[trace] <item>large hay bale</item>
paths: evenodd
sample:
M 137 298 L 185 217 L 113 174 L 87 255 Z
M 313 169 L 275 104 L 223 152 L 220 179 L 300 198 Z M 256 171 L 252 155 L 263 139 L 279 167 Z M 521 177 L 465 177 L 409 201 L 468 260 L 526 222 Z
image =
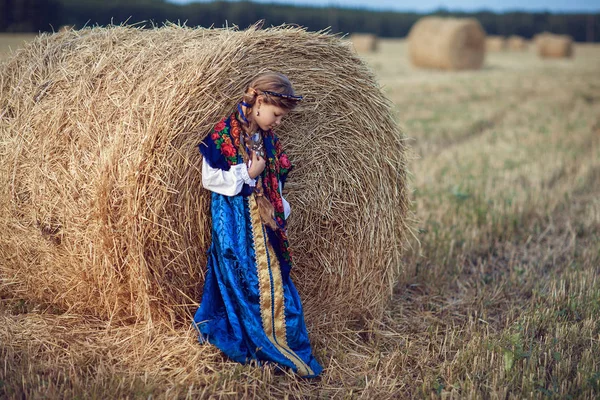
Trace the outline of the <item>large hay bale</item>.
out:
M 421 67 L 453 70 L 478 69 L 482 66 L 485 54 L 485 32 L 477 20 L 468 18 L 464 19 L 431 17 L 425 17 L 416 22 L 411 29 L 408 36 L 408 40 L 410 59 L 415 66 Z
M 516 35 L 511 35 L 507 40 L 507 46 L 509 50 L 514 51 L 526 51 L 528 46 L 526 41 L 523 37 Z
M 573 57 L 573 40 L 571 36 L 567 35 L 556 35 L 548 33 L 538 36 L 536 42 L 537 54 L 542 58 L 568 58 Z
M 367 53 L 376 52 L 378 48 L 378 39 L 376 35 L 370 34 L 355 33 L 350 35 L 349 39 L 357 53 Z
M 506 50 L 506 39 L 502 36 L 487 36 L 486 39 L 486 51 L 493 52 L 500 52 Z
M 70 310 L 116 320 L 188 322 L 200 298 L 210 234 L 209 192 L 201 186 L 201 157 L 196 146 L 214 124 L 233 109 L 247 83 L 259 72 L 269 69 L 286 73 L 307 101 L 277 129 L 296 167 L 285 186 L 292 209 L 289 234 L 295 258 L 294 280 L 302 295 L 308 320 L 314 323 L 354 316 L 379 315 L 399 274 L 401 246 L 406 232 L 407 192 L 405 184 L 405 146 L 391 113 L 391 107 L 369 70 L 338 37 L 289 27 L 241 31 L 166 27 L 147 31 L 130 27 L 94 28 L 40 36 L 0 69 L 0 283 L 13 294 Z

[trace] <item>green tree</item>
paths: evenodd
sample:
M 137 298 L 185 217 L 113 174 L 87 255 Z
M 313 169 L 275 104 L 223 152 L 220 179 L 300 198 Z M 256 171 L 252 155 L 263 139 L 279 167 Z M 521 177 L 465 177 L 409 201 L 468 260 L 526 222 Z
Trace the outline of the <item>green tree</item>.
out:
M 57 29 L 61 25 L 68 24 L 78 26 L 147 22 L 146 26 L 159 25 L 167 21 L 185 23 L 189 26 L 218 27 L 238 25 L 242 30 L 262 19 L 266 27 L 285 23 L 303 26 L 312 31 L 320 30 L 330 27 L 333 33 L 369 32 L 384 37 L 405 37 L 412 26 L 424 14 L 393 12 L 381 12 L 362 9 L 301 7 L 282 5 L 255 3 L 247 0 L 238 2 L 217 1 L 179 5 L 160 0 L 0 0 L 0 31 L 33 31 Z M 473 17 L 478 19 L 488 34 L 509 36 L 515 34 L 529 38 L 542 31 L 569 34 L 577 41 L 600 41 L 600 14 L 566 14 L 510 12 L 501 14 L 484 10 L 475 13 L 453 12 L 446 9 L 439 9 L 432 14 L 440 16 Z

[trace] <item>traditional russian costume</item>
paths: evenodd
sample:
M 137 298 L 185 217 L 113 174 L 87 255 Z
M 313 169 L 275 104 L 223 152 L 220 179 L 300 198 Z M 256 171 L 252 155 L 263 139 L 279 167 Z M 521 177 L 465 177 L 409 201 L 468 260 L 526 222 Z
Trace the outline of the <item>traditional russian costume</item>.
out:
M 286 220 L 291 209 L 281 194 L 287 175 L 292 166 L 278 139 L 271 130 L 262 133 L 266 164 L 258 182 L 249 177 L 248 169 L 239 150 L 243 134 L 237 112 L 220 121 L 199 145 L 203 158 L 202 176 L 203 186 L 211 191 L 212 242 L 208 251 L 207 271 L 201 303 L 193 319 L 201 342 L 207 341 L 216 346 L 230 358 L 243 364 L 255 359 L 262 363 L 273 363 L 290 368 L 303 377 L 316 377 L 323 369 L 313 355 L 304 320 L 302 305 L 297 291 L 289 276 L 292 262 L 286 231 Z M 262 223 L 257 198 L 256 185 L 262 187 L 260 192 L 273 205 L 275 218 L 278 228 L 274 230 Z

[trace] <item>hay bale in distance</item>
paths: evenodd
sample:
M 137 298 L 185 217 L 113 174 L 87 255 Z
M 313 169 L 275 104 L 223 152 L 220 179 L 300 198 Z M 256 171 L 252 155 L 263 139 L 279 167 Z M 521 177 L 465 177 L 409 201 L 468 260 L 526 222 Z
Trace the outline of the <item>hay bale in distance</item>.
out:
M 546 35 L 551 34 L 551 33 L 547 31 L 543 31 L 543 32 L 535 34 L 532 38 L 532 42 L 536 47 L 536 49 L 538 45 L 540 40 Z
M 351 35 L 349 39 L 357 53 L 369 53 L 376 52 L 378 48 L 378 39 L 376 35 L 372 34 L 355 33 Z
M 511 35 L 507 40 L 507 46 L 509 50 L 514 51 L 526 51 L 528 46 L 526 41 L 523 37 L 516 35 Z
M 500 36 L 487 36 L 486 39 L 486 51 L 491 52 L 500 52 L 506 50 L 506 40 L 504 37 Z
M 450 70 L 479 69 L 483 64 L 485 53 L 485 32 L 477 20 L 468 18 L 464 19 L 431 17 L 425 17 L 416 22 L 411 29 L 408 36 L 409 55 L 413 64 L 419 67 L 445 69 Z
M 246 84 L 258 73 L 268 69 L 286 73 L 306 101 L 277 130 L 295 166 L 286 185 L 286 195 L 292 206 L 289 234 L 294 254 L 294 280 L 302 296 L 308 323 L 380 314 L 400 271 L 400 254 L 406 231 L 407 200 L 405 146 L 391 113 L 391 103 L 385 98 L 371 73 L 345 42 L 334 36 L 288 27 L 240 31 L 169 27 L 147 30 L 130 27 L 93 28 L 40 36 L 0 68 L 0 282 L 17 296 L 116 321 L 158 321 L 187 324 L 200 299 L 210 235 L 209 192 L 201 186 L 201 157 L 196 146 L 218 120 L 233 110 Z
M 567 35 L 557 35 L 546 33 L 538 37 L 536 43 L 537 53 L 540 58 L 568 58 L 573 57 L 573 40 L 571 36 Z

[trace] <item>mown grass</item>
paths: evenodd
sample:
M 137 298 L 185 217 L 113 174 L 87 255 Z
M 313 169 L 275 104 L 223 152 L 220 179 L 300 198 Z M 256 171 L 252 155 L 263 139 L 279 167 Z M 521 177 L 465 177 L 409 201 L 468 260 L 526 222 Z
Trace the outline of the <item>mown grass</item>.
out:
M 12 298 L 5 291 L 0 304 L 0 359 L 0 397 L 15 398 L 186 398 L 213 397 L 236 398 L 512 398 L 597 398 L 600 394 L 600 229 L 600 75 L 600 46 L 577 46 L 575 60 L 540 61 L 532 52 L 490 54 L 482 71 L 448 73 L 414 70 L 406 61 L 402 42 L 385 42 L 380 53 L 366 56 L 391 99 L 415 153 L 411 165 L 416 235 L 404 257 L 406 272 L 382 321 L 358 321 L 355 330 L 311 322 L 314 347 L 326 370 L 319 381 L 308 381 L 262 369 L 230 363 L 211 347 L 197 345 L 192 329 L 118 327 L 82 316 L 58 313 L 50 307 Z

